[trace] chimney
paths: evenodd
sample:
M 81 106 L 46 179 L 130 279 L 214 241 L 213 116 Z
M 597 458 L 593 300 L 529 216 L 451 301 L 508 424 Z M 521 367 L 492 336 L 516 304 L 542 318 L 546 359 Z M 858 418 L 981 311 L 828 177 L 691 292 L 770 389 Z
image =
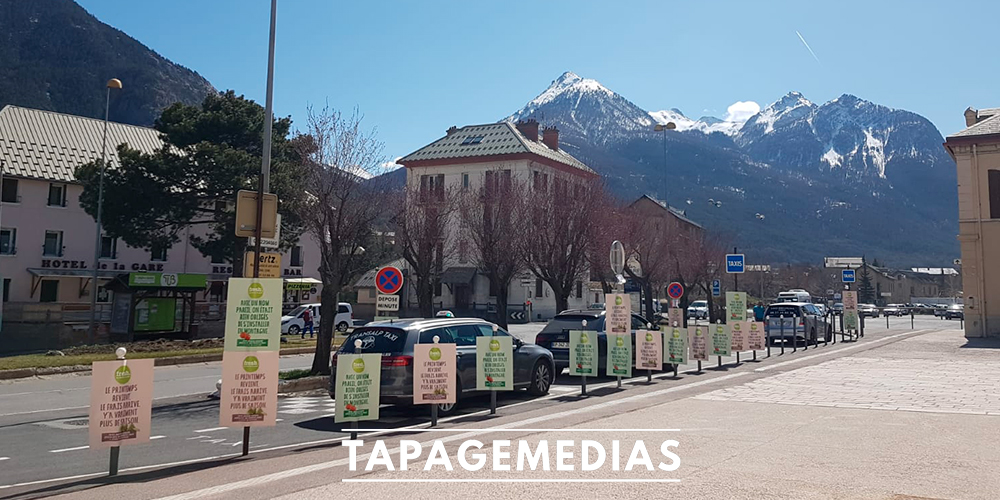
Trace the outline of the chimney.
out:
M 458 131 L 459 130 L 458 127 L 453 125 L 454 126 L 449 127 L 446 132 L 447 136 L 449 136 Z
M 559 136 L 559 132 L 557 128 L 553 126 L 543 128 L 543 133 L 542 142 L 551 149 L 558 152 L 559 146 L 558 138 Z
M 970 107 L 965 110 L 964 114 L 967 127 L 970 127 L 978 122 L 978 112 Z
M 528 139 L 535 142 L 538 142 L 538 133 L 539 123 L 534 119 L 529 119 L 525 121 L 518 121 L 515 125 L 518 131 Z

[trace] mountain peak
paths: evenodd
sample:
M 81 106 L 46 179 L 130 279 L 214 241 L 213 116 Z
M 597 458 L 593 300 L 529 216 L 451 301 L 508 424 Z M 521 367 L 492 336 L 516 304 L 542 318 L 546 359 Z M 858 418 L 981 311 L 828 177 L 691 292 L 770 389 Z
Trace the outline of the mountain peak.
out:
M 533 110 L 547 103 L 568 92 L 592 92 L 601 93 L 611 96 L 615 94 L 595 80 L 584 78 L 570 71 L 566 71 L 558 78 L 552 82 L 548 88 L 527 104 L 526 108 Z
M 790 91 L 780 99 L 769 105 L 767 109 L 780 110 L 787 110 L 801 106 L 813 107 L 815 105 L 803 96 L 800 92 L 794 91 Z

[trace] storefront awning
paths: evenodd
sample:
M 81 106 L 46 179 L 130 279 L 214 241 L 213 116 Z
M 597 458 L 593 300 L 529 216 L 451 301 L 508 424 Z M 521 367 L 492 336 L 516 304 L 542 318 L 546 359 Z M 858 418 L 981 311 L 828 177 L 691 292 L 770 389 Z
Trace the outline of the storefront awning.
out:
M 36 277 L 68 277 L 89 278 L 93 278 L 93 270 L 81 269 L 63 269 L 41 268 L 27 268 L 27 272 Z M 107 270 L 98 270 L 98 278 L 114 278 L 121 271 Z
M 285 278 L 285 287 L 289 290 L 309 290 L 318 285 L 322 285 L 322 281 L 309 277 L 304 277 L 302 278 Z
M 476 268 L 472 267 L 448 267 L 442 274 L 440 280 L 442 283 L 449 284 L 467 284 L 471 282 L 476 273 Z

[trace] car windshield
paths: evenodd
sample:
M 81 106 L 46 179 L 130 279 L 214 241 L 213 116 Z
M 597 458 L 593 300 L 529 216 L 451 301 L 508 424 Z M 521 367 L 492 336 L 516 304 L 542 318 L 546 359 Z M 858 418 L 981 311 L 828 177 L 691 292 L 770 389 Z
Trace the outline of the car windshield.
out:
M 355 340 L 362 340 L 361 353 L 378 353 L 389 354 L 402 352 L 406 342 L 406 332 L 399 328 L 379 326 L 363 327 L 356 330 L 343 342 L 338 352 L 344 354 L 355 354 Z
M 707 307 L 707 301 L 699 300 L 691 303 L 692 308 L 693 307 Z
M 299 306 L 287 313 L 286 316 L 296 317 L 297 316 L 309 306 Z
M 958 310 L 962 309 L 962 305 L 956 304 L 955 305 L 951 305 L 949 308 L 954 310 Z

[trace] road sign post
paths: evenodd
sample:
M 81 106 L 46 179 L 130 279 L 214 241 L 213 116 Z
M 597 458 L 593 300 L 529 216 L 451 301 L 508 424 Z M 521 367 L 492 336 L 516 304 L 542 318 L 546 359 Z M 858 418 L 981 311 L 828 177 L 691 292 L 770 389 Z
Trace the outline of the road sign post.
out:
M 854 269 L 842 269 L 842 283 L 852 283 L 856 282 L 856 274 Z
M 734 275 L 734 291 L 738 289 L 738 275 L 745 272 L 745 255 L 736 253 L 737 249 L 738 248 L 734 247 L 734 253 L 726 255 L 726 272 Z
M 721 280 L 715 278 L 712 282 L 712 295 L 713 297 L 717 297 L 721 296 Z

